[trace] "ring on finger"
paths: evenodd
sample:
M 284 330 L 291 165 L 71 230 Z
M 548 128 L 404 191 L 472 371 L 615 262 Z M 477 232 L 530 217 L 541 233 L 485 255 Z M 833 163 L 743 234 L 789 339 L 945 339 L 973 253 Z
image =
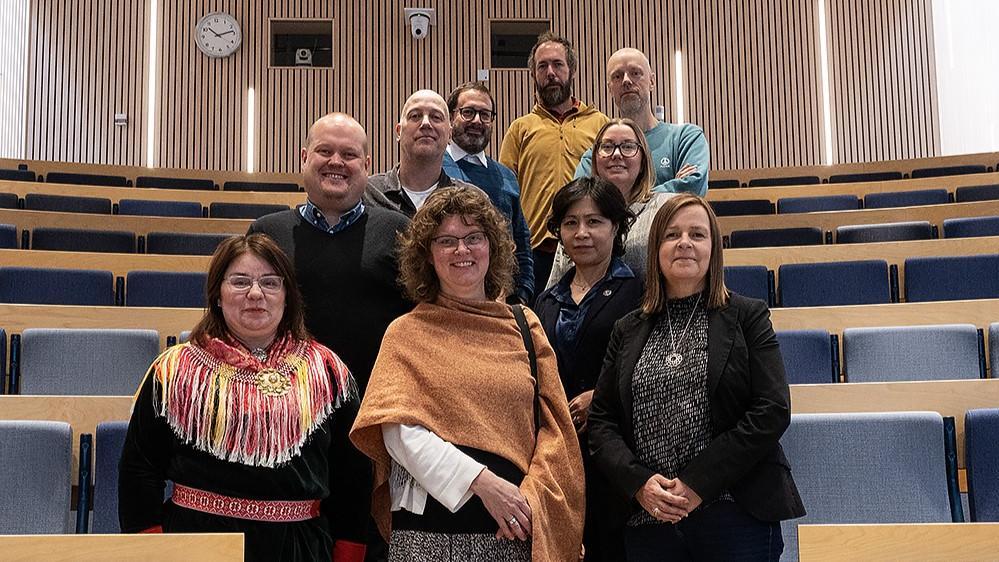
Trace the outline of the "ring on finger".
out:
M 514 517 L 510 517 L 512 518 L 507 522 L 511 525 L 518 525 L 519 527 L 519 522 L 515 516 Z
M 658 507 L 655 507 L 652 513 L 652 514 L 654 517 L 658 517 L 660 511 Z

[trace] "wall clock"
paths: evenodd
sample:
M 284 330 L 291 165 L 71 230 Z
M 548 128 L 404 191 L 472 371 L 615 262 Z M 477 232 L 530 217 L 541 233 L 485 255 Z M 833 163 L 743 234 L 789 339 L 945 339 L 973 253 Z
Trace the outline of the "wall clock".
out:
M 240 46 L 242 37 L 240 26 L 233 16 L 220 12 L 204 15 L 196 24 L 195 35 L 197 45 L 202 52 L 209 57 L 218 58 L 226 57 L 234 53 Z

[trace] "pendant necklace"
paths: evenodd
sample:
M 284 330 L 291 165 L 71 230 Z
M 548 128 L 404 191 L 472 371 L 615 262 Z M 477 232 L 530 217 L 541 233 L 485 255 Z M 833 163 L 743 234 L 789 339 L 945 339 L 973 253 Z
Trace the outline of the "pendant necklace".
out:
M 666 357 L 666 365 L 671 368 L 675 368 L 682 364 L 684 357 L 678 350 L 679 346 L 683 343 L 685 339 L 693 318 L 696 313 L 697 307 L 701 298 L 701 294 L 699 294 L 685 327 L 678 341 L 674 340 L 674 333 L 669 312 L 669 303 L 666 304 L 667 319 L 670 336 L 671 352 Z

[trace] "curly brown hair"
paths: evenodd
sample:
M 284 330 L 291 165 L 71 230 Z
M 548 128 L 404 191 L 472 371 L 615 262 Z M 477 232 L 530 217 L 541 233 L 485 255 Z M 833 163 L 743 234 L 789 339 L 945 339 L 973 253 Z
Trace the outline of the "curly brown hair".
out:
M 481 190 L 471 187 L 448 187 L 435 190 L 417 212 L 405 231 L 399 234 L 398 239 L 400 254 L 400 281 L 412 302 L 434 302 L 440 293 L 440 281 L 434 269 L 430 246 L 431 240 L 447 216 L 455 215 L 461 216 L 466 224 L 478 224 L 489 242 L 489 264 L 485 279 L 485 291 L 488 299 L 497 299 L 511 292 L 516 269 L 515 248 L 507 221 Z

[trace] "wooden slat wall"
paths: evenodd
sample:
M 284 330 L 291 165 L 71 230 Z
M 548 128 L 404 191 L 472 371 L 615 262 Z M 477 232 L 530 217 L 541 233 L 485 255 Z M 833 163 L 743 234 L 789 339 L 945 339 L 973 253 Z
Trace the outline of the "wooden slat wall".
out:
M 932 0 L 873 0 L 863 3 L 861 10 L 853 0 L 827 0 L 830 57 L 830 74 L 835 162 L 855 162 L 926 157 L 940 154 L 939 118 L 936 89 L 932 15 Z
M 72 2 L 53 0 L 31 0 L 27 116 L 27 157 L 34 159 L 54 159 L 77 162 L 131 165 L 142 165 L 145 128 L 145 66 L 147 13 L 145 0 L 79 0 Z M 127 113 L 129 123 L 127 127 L 114 127 L 114 113 Z
M 164 167 L 221 170 L 246 170 L 246 88 L 256 88 L 256 171 L 285 173 L 298 171 L 298 152 L 310 122 L 334 108 L 355 115 L 370 132 L 374 172 L 394 164 L 398 155 L 393 128 L 403 101 L 414 89 L 432 88 L 443 94 L 489 65 L 489 25 L 491 20 L 543 20 L 578 45 L 580 64 L 575 90 L 581 99 L 607 112 L 613 111 L 604 80 L 604 61 L 618 47 L 631 45 L 648 53 L 658 79 L 652 102 L 666 106 L 668 120 L 674 114 L 674 51 L 680 49 L 684 55 L 685 119 L 703 126 L 711 144 L 713 169 L 814 165 L 821 163 L 821 114 L 818 57 L 817 0 L 791 4 L 777 0 L 573 0 L 304 0 L 160 0 L 156 165 Z M 130 126 L 114 131 L 107 106 L 122 104 L 143 107 L 142 67 L 145 56 L 144 36 L 149 0 L 116 0 L 102 10 L 94 0 L 68 4 L 46 0 L 32 0 L 33 51 L 28 158 L 144 165 L 144 116 L 130 109 Z M 855 80 L 859 84 L 834 88 L 837 162 L 936 155 L 938 149 L 929 0 L 877 0 L 870 9 L 848 11 L 844 0 L 829 0 L 833 80 Z M 270 18 L 333 18 L 334 69 L 269 69 L 267 48 Z M 231 58 L 216 60 L 202 56 L 192 41 L 194 24 L 201 15 L 218 9 L 232 13 L 243 27 L 243 47 Z M 499 111 L 498 132 L 533 105 L 533 84 L 527 70 L 492 70 L 490 76 Z M 412 40 L 402 6 L 436 8 L 438 21 L 424 41 Z M 93 48 L 66 45 L 65 30 L 72 25 L 88 30 Z M 102 51 L 105 36 L 129 27 L 127 47 Z M 879 131 L 862 150 L 855 149 L 861 124 Z M 107 60 L 113 62 L 115 73 L 89 70 Z M 112 145 L 113 132 L 130 140 Z M 497 154 L 499 133 L 489 149 Z M 864 29 L 867 42 L 854 37 Z
M 0 157 L 12 157 L 19 158 L 24 156 L 25 122 L 25 95 L 27 58 L 28 0 L 5 0 L 2 5 L 3 16 L 0 20 L 0 84 Z

